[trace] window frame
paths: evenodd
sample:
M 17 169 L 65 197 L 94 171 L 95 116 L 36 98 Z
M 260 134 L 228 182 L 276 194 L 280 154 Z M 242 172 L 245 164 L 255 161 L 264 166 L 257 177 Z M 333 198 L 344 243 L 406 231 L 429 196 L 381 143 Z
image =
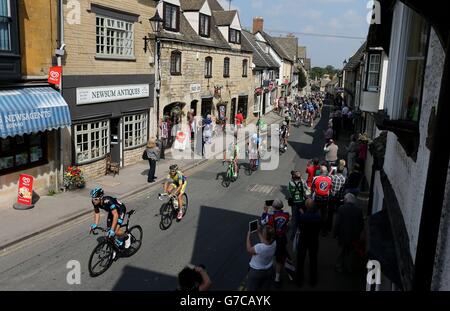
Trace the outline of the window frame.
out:
M 379 92 L 380 90 L 380 81 L 382 66 L 382 60 L 383 60 L 381 51 L 371 51 L 368 53 L 367 62 L 367 68 L 365 76 L 365 86 L 364 90 L 368 92 Z M 373 87 L 369 86 L 370 75 L 375 73 L 375 71 L 370 72 L 371 60 L 371 56 L 375 56 L 373 55 L 379 55 L 379 66 L 377 74 L 378 74 L 377 85 L 376 89 Z
M 96 14 L 96 22 L 95 26 L 96 30 L 95 34 L 96 42 L 96 57 L 99 58 L 128 59 L 135 59 L 135 51 L 134 47 L 135 43 L 135 32 L 134 23 L 128 20 L 115 18 L 100 14 Z M 108 36 L 108 32 L 114 32 L 112 36 Z M 103 19 L 103 23 L 101 26 L 98 22 Z M 110 21 L 114 25 L 107 25 Z M 108 52 L 108 49 L 112 50 L 114 52 Z M 108 42 L 114 42 L 109 45 Z M 103 34 L 100 33 L 103 29 Z M 129 26 L 132 29 L 128 29 Z M 123 52 L 117 52 L 121 50 Z M 123 26 L 119 25 L 123 24 Z
M 7 11 L 5 16 L 0 16 L 0 22 L 6 24 L 7 26 L 7 33 L 9 37 L 7 43 L 9 48 L 5 49 L 0 49 L 0 53 L 9 53 L 13 51 L 13 43 L 12 45 L 13 37 L 13 12 L 11 2 L 10 0 L 5 0 Z
M 206 38 L 210 38 L 211 30 L 211 16 L 209 16 L 205 14 L 200 13 L 199 16 L 199 35 L 202 37 Z M 208 22 L 208 28 L 206 29 L 206 33 L 203 33 L 202 30 L 202 17 L 205 21 L 205 18 Z
M 236 29 L 234 29 L 230 27 L 229 30 L 229 43 L 237 44 L 241 44 L 241 31 Z M 236 33 L 235 34 L 235 37 L 232 41 L 232 32 Z
M 229 57 L 225 57 L 224 59 L 223 76 L 225 78 L 229 78 L 230 76 L 230 59 Z
M 213 60 L 213 58 L 209 56 L 205 58 L 205 78 L 210 79 L 208 78 L 212 78 Z
M 21 135 L 17 135 L 13 137 L 8 137 L 0 140 L 0 154 L 2 158 L 7 157 L 13 157 L 13 167 L 6 168 L 4 169 L 0 169 L 0 176 L 5 175 L 11 173 L 18 172 L 39 166 L 45 165 L 49 163 L 48 158 L 48 143 L 47 132 L 40 132 L 34 133 Z M 42 149 L 42 157 L 39 161 L 31 162 L 31 148 L 37 145 L 32 145 L 30 140 L 32 135 L 36 135 L 40 136 L 40 145 Z M 27 164 L 24 164 L 16 166 L 16 155 L 20 154 L 25 152 L 26 150 L 27 156 Z M 12 140 L 11 150 L 10 152 L 6 152 L 2 150 L 2 140 Z M 24 142 L 22 147 L 18 147 L 17 141 L 17 137 L 23 137 Z
M 110 153 L 110 138 L 111 134 L 110 129 L 110 119 L 106 120 L 101 120 L 92 122 L 75 124 L 73 127 L 74 139 L 74 162 L 78 165 L 83 165 L 98 161 L 106 157 L 107 154 Z M 93 157 L 92 154 L 93 151 L 92 144 L 93 141 L 97 141 L 97 139 L 92 139 L 92 134 L 97 132 L 99 133 L 98 138 L 99 145 L 98 147 L 99 151 L 99 155 Z M 78 135 L 87 135 L 87 140 L 85 141 L 78 142 Z M 87 143 L 87 149 L 78 151 L 78 145 Z M 82 160 L 79 160 L 79 154 L 83 153 L 87 153 L 88 157 Z M 106 129 L 106 137 L 100 136 Z M 98 127 L 93 127 L 94 124 L 98 124 Z M 106 138 L 106 144 L 103 143 Z M 86 129 L 82 128 L 86 125 Z M 81 126 L 81 130 L 77 129 Z
M 163 24 L 163 28 L 168 31 L 177 32 L 181 31 L 180 30 L 180 7 L 176 5 L 165 2 L 163 2 L 163 17 L 162 17 L 164 21 Z M 176 11 L 176 15 L 175 28 L 174 28 L 171 26 L 167 26 L 166 21 L 166 17 L 168 8 L 169 9 L 175 9 Z M 172 16 L 171 19 L 171 25 L 173 24 L 172 21 Z
M 175 50 L 171 52 L 170 63 L 170 75 L 175 76 L 180 76 L 182 75 L 181 71 L 182 63 L 182 52 L 178 50 Z M 177 59 L 175 59 L 175 64 L 174 61 L 174 57 L 179 58 L 179 68 L 175 68 L 177 67 Z
M 123 138 L 124 144 L 123 146 L 125 151 L 135 149 L 143 146 L 147 143 L 148 139 L 148 112 L 143 112 L 143 113 L 127 115 L 123 116 Z M 128 139 L 132 138 L 132 143 L 129 145 L 127 145 L 127 133 L 130 133 L 130 137 Z M 136 141 L 138 138 L 140 142 L 136 143 Z M 140 128 L 135 127 L 139 124 Z M 128 117 L 131 120 L 127 120 Z M 127 132 L 127 127 L 129 128 Z M 141 134 L 141 136 L 138 135 Z
M 243 72 L 242 73 L 242 77 L 248 77 L 248 63 L 249 63 L 247 59 L 244 59 L 242 62 L 242 68 Z

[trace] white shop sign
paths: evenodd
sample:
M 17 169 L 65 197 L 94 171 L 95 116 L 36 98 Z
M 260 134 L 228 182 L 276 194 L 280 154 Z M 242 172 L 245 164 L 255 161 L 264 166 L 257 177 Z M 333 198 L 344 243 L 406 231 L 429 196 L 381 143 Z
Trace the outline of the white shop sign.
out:
M 149 84 L 133 84 L 131 85 L 108 86 L 100 87 L 89 87 L 77 88 L 77 105 L 89 104 L 115 101 L 132 99 L 143 98 L 149 97 Z
M 190 88 L 191 93 L 197 93 L 201 91 L 201 85 L 199 84 L 192 84 L 191 83 Z

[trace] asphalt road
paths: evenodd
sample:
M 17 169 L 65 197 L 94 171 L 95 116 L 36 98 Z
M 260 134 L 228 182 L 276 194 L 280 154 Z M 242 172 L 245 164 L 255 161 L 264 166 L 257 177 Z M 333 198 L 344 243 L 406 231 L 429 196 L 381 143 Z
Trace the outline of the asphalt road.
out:
M 248 222 L 260 216 L 264 200 L 279 197 L 285 199 L 287 194 L 287 186 L 292 168 L 304 170 L 307 159 L 322 155 L 323 141 L 322 132 L 328 121 L 326 114 L 315 129 L 305 127 L 293 128 L 287 152 L 281 156 L 278 169 L 271 171 L 259 171 L 250 176 L 241 173 L 239 179 L 228 188 L 223 188 L 219 174 L 227 169 L 218 161 L 211 161 L 188 172 L 189 211 L 185 218 L 179 223 L 174 222 L 168 230 L 162 231 L 159 226 L 159 209 L 162 203 L 157 198 L 158 189 L 141 193 L 130 198 L 124 202 L 129 209 L 134 209 L 138 212 L 132 217 L 131 224 L 140 224 L 144 230 L 143 244 L 138 253 L 129 258 L 121 258 L 114 263 L 107 272 L 96 278 L 91 278 L 88 273 L 87 263 L 90 254 L 96 245 L 98 236 L 89 235 L 89 226 L 92 222 L 92 217 L 86 217 L 25 242 L 0 255 L 0 290 L 174 290 L 177 285 L 177 273 L 188 263 L 205 265 L 214 283 L 213 290 L 240 290 L 245 280 L 250 257 L 245 250 L 245 242 Z M 365 278 L 360 275 L 340 275 L 333 271 L 337 250 L 336 241 L 330 238 L 321 238 L 319 270 L 319 285 L 314 289 L 325 290 L 364 290 Z M 69 285 L 66 278 L 69 271 L 66 264 L 72 260 L 78 260 L 81 265 L 81 284 Z M 298 290 L 285 279 L 283 290 Z M 79 204 L 90 204 L 89 198 Z

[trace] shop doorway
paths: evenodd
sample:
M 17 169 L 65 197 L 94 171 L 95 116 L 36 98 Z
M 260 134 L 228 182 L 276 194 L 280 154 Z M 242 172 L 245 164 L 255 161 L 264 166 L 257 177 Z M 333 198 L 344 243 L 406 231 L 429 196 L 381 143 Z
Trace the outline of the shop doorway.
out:
M 235 124 L 236 108 L 236 98 L 233 98 L 231 101 L 231 109 L 230 120 L 230 124 Z
M 213 102 L 213 98 L 204 98 L 202 99 L 201 110 L 201 116 L 204 118 L 206 118 L 208 114 L 210 114 L 212 115 Z
M 110 148 L 111 158 L 112 162 L 119 163 L 121 163 L 121 145 L 120 124 L 120 118 L 115 118 L 110 120 L 110 132 L 111 136 L 110 141 Z
M 195 117 L 197 114 L 197 108 L 198 100 L 193 100 L 190 105 L 190 109 L 193 110 L 193 113 Z
M 238 112 L 240 111 L 244 117 L 244 119 L 247 119 L 248 115 L 247 116 L 248 108 L 248 96 L 239 96 L 238 103 Z

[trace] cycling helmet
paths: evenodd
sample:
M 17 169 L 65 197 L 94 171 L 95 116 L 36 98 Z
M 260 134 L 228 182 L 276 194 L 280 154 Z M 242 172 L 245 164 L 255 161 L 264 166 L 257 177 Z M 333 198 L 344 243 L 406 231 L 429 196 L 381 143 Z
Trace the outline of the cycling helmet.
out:
M 283 126 L 287 126 L 287 122 L 285 121 L 283 121 L 282 124 Z
M 174 164 L 170 166 L 169 169 L 171 171 L 177 171 L 178 169 L 178 165 L 176 164 Z
M 103 196 L 104 194 L 104 192 L 102 188 L 100 187 L 95 187 L 95 188 L 91 190 L 90 194 L 91 198 L 99 198 Z

